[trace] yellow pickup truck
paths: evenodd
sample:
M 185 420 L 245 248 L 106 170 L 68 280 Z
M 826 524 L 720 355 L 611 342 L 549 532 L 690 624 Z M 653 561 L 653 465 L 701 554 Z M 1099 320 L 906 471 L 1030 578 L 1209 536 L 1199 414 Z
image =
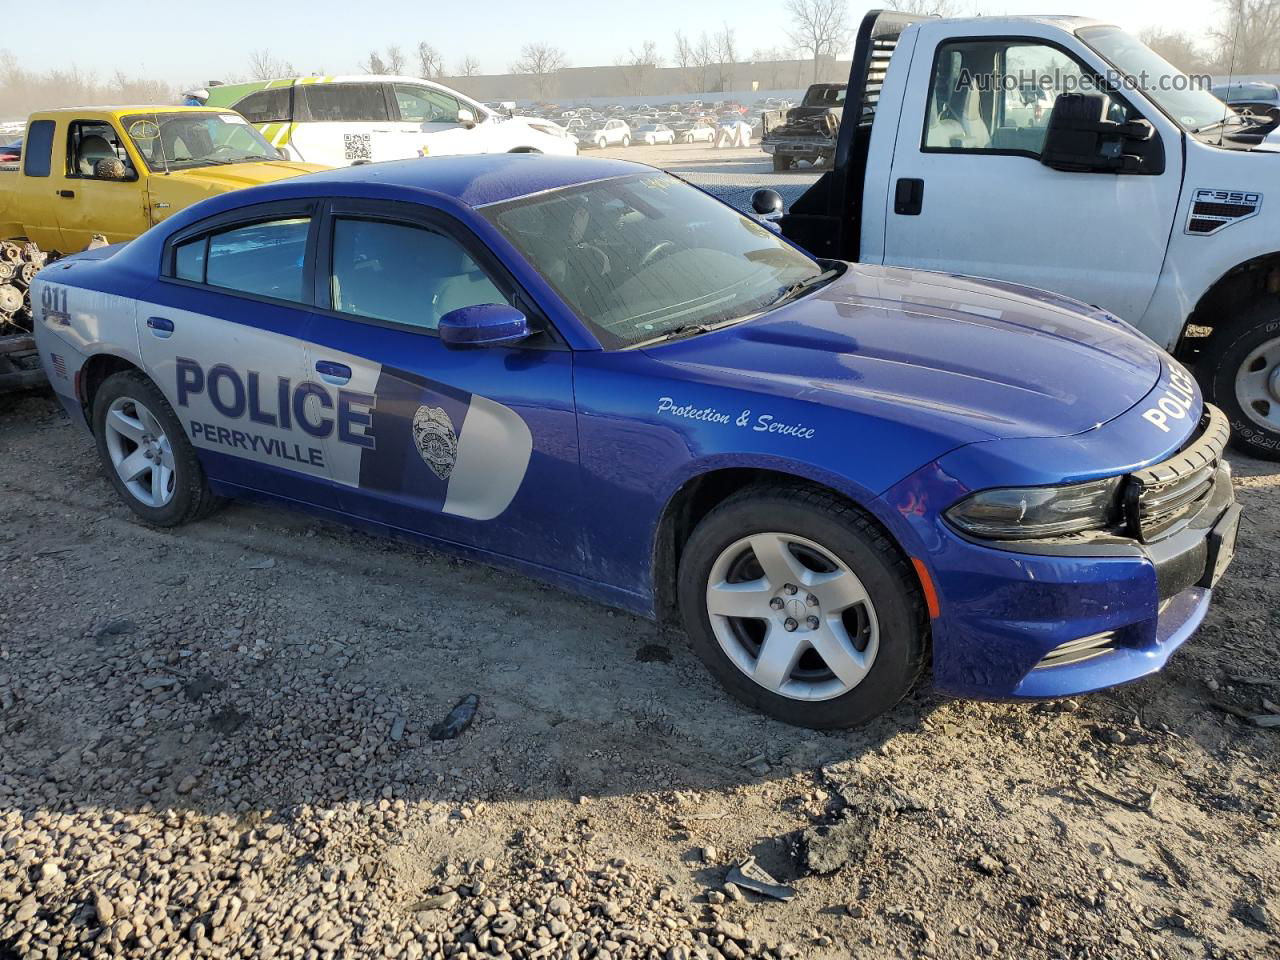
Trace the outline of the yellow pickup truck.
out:
M 132 106 L 99 108 L 66 108 L 31 115 L 18 158 L 0 165 L 0 239 L 26 238 L 45 251 L 73 252 L 83 249 L 99 233 L 111 243 L 132 239 L 174 212 L 215 194 L 325 169 L 319 165 L 286 161 L 243 117 L 229 110 L 199 107 Z
M 32 276 L 54 255 L 84 250 L 97 236 L 110 243 L 130 240 L 173 213 L 213 195 L 326 169 L 323 165 L 288 162 L 241 115 L 227 109 L 161 106 L 58 109 L 31 115 L 20 147 L 8 145 L 0 149 L 0 392 L 34 386 L 43 379 L 30 335 L 33 321 L 29 291 Z

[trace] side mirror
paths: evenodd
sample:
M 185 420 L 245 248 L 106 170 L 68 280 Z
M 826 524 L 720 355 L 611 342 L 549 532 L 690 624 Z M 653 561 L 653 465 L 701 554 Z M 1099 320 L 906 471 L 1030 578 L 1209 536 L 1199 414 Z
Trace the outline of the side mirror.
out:
M 527 318 L 520 310 L 506 304 L 479 304 L 450 311 L 440 318 L 438 330 L 441 340 L 448 348 L 511 346 L 528 338 L 531 334 Z
M 464 108 L 459 108 L 457 115 L 457 121 L 465 127 L 470 128 L 475 126 L 476 122 L 475 114 L 471 110 Z
M 1118 122 L 1107 119 L 1110 98 L 1100 93 L 1071 93 L 1058 96 L 1049 117 L 1040 159 L 1042 164 L 1061 171 L 1159 174 L 1164 172 L 1165 164 L 1162 142 L 1149 122 L 1142 119 Z
M 781 215 L 784 210 L 784 201 L 777 191 L 768 188 L 758 190 L 753 193 L 751 202 L 753 211 L 761 217 L 772 217 Z

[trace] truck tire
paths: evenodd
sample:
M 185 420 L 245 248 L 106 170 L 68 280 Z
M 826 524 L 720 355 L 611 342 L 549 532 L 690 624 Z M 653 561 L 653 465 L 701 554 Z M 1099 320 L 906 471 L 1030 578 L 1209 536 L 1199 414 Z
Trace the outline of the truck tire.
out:
M 132 370 L 113 374 L 100 385 L 93 399 L 92 423 L 99 456 L 109 480 L 136 515 L 151 525 L 164 527 L 175 526 L 201 519 L 215 510 L 223 501 L 212 493 L 194 449 L 175 413 L 157 386 L 140 371 Z
M 771 485 L 748 488 L 712 510 L 694 529 L 679 560 L 677 593 L 681 616 L 695 651 L 728 692 L 747 705 L 790 724 L 819 729 L 852 727 L 892 708 L 909 690 L 923 669 L 928 632 L 919 582 L 910 561 L 879 525 L 857 507 L 821 488 L 805 485 Z
M 1221 408 L 1230 419 L 1234 445 L 1243 452 L 1268 460 L 1280 460 L 1280 296 L 1265 296 L 1247 307 L 1228 325 L 1216 330 L 1195 366 L 1207 399 Z
M 777 172 L 783 172 L 792 169 L 793 159 L 789 156 L 785 155 L 773 154 L 773 169 Z

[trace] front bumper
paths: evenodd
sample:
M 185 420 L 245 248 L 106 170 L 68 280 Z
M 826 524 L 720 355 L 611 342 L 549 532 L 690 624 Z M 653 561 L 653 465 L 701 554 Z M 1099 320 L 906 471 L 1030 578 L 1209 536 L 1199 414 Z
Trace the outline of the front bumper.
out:
M 1148 539 L 1118 536 L 1096 541 L 994 543 L 967 538 L 940 517 L 918 509 L 922 501 L 954 501 L 954 493 L 940 492 L 956 482 L 936 465 L 890 495 L 901 515 L 906 515 L 926 546 L 926 563 L 938 594 L 939 614 L 932 622 L 935 688 L 950 695 L 988 699 L 1037 699 L 1081 694 L 1133 681 L 1161 669 L 1175 650 L 1190 638 L 1206 616 L 1214 585 L 1231 559 L 1240 509 L 1235 503 L 1229 466 L 1219 460 L 1205 493 L 1173 524 Z

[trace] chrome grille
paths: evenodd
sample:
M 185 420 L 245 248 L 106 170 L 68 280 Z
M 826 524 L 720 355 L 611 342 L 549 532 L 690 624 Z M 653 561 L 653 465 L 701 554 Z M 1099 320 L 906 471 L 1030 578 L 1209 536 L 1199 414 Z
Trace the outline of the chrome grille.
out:
M 1131 474 L 1126 496 L 1127 514 L 1133 535 L 1145 542 L 1170 527 L 1213 489 L 1219 465 L 1229 437 L 1229 426 L 1226 416 L 1215 407 L 1206 404 L 1198 430 L 1191 442 L 1177 454 L 1167 460 Z

